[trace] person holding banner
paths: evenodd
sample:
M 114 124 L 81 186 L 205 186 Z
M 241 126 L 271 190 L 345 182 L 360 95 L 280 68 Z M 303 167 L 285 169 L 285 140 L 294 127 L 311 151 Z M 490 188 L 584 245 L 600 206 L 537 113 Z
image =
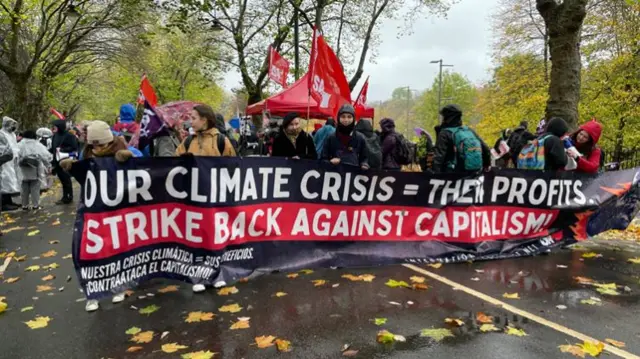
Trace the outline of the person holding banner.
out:
M 87 143 L 85 147 L 82 151 L 82 158 L 87 159 L 97 157 L 113 157 L 119 162 L 126 162 L 135 155 L 128 149 L 127 145 L 122 137 L 115 137 L 109 125 L 103 121 L 94 121 L 86 130 L 86 137 Z M 100 308 L 98 300 L 92 299 L 86 301 L 85 310 L 88 312 L 92 312 Z M 77 159 L 67 158 L 59 162 L 60 167 L 65 171 L 69 171 Z M 112 298 L 112 303 L 119 303 L 124 301 L 126 295 L 124 291 L 116 294 Z
M 279 132 L 274 141 L 272 156 L 277 157 L 285 157 L 295 159 L 308 159 L 313 160 L 317 159 L 316 149 L 312 138 L 300 126 L 300 119 L 297 113 L 288 113 L 284 118 Z
M 211 156 L 216 157 L 225 156 L 232 157 L 237 155 L 228 137 L 221 133 L 216 126 L 217 121 L 216 114 L 210 106 L 206 105 L 196 105 L 191 112 L 191 128 L 194 132 L 194 135 L 189 135 L 179 146 L 176 151 L 176 155 L 181 156 Z M 200 293 L 206 290 L 205 284 L 195 284 L 191 287 L 194 293 Z M 219 282 L 215 286 L 223 286 L 227 283 Z
M 597 144 L 602 132 L 602 125 L 595 120 L 591 120 L 581 126 L 577 131 L 572 134 L 571 138 L 576 147 L 577 151 L 567 152 L 569 156 L 572 156 L 577 162 L 576 172 L 596 174 L 599 170 L 601 157 L 601 150 L 597 145 Z
M 336 132 L 328 136 L 324 144 L 322 158 L 328 161 L 334 165 L 343 164 L 355 166 L 359 166 L 365 170 L 369 169 L 368 158 L 368 150 L 366 140 L 363 135 L 355 130 L 355 110 L 353 106 L 349 104 L 344 104 L 338 112 L 338 122 Z

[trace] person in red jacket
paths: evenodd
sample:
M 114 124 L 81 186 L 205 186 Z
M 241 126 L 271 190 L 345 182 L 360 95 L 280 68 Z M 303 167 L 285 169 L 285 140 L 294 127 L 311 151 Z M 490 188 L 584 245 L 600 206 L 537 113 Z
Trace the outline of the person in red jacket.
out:
M 591 120 L 580 127 L 571 137 L 579 154 L 574 157 L 577 162 L 576 172 L 587 173 L 593 174 L 598 173 L 602 153 L 597 144 L 602 132 L 602 125 L 595 120 Z

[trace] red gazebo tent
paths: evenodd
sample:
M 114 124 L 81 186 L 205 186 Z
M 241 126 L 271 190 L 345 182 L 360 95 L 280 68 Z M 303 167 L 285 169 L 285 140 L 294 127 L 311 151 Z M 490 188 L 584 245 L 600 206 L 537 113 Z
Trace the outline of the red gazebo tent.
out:
M 324 108 L 320 108 L 317 101 L 309 96 L 308 79 L 308 72 L 288 88 L 279 93 L 259 102 L 249 105 L 246 110 L 246 115 L 253 115 L 262 113 L 264 111 L 268 111 L 271 115 L 282 117 L 291 112 L 297 112 L 301 117 L 306 117 L 308 110 L 310 118 L 325 119 L 329 117 L 334 117 L 337 115 Z M 348 102 L 345 98 L 344 102 Z

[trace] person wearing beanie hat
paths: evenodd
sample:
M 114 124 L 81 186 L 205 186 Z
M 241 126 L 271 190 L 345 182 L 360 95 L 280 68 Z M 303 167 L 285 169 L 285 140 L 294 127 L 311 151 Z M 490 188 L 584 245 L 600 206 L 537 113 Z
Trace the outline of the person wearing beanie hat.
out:
M 518 161 L 518 157 L 523 147 L 527 145 L 528 142 L 534 140 L 537 136 L 528 131 L 528 122 L 525 120 L 521 121 L 519 126 L 515 128 L 509 136 L 507 141 L 507 145 L 509 148 L 509 157 L 511 162 L 507 165 L 515 168 Z
M 474 173 L 483 168 L 489 168 L 491 165 L 491 156 L 489 147 L 486 144 L 475 132 L 462 124 L 462 109 L 457 105 L 451 104 L 443 107 L 440 111 L 441 122 L 440 128 L 436 130 L 438 134 L 435 146 L 435 150 L 432 168 L 434 173 L 450 172 L 467 173 Z M 464 144 L 476 143 L 472 148 L 472 152 L 462 154 L 456 148 L 461 144 L 456 142 L 463 138 L 465 139 Z
M 122 163 L 133 157 L 133 153 L 127 149 L 127 145 L 122 137 L 114 136 L 110 127 L 105 121 L 93 121 L 86 129 L 87 142 L 82 152 L 82 158 L 86 159 L 99 157 L 102 158 L 114 157 L 117 162 Z M 91 312 L 99 309 L 99 304 L 98 300 L 92 299 L 86 301 L 85 310 Z M 60 161 L 60 165 L 64 170 L 69 171 L 77 160 L 69 158 Z M 123 302 L 126 296 L 125 292 L 115 294 L 112 298 L 112 303 L 118 303 Z
M 544 152 L 544 171 L 555 171 L 563 170 L 568 163 L 568 159 L 563 139 L 568 137 L 566 135 L 569 129 L 567 124 L 562 118 L 554 117 L 547 122 L 543 119 L 539 122 L 537 132 L 542 125 L 544 128 L 543 132 L 534 142 L 523 149 L 518 160 L 518 169 L 538 169 L 542 168 L 542 161 L 537 159 L 535 153 L 540 146 L 543 146 Z
M 354 166 L 358 166 L 365 170 L 370 168 L 368 161 L 368 149 L 364 135 L 354 130 L 355 126 L 355 110 L 353 106 L 347 103 L 341 106 L 337 114 L 338 120 L 336 131 L 327 138 L 323 146 L 322 158 L 335 165 L 344 164 Z
M 310 135 L 303 130 L 300 125 L 300 119 L 297 113 L 289 113 L 284 118 L 278 134 L 274 140 L 272 152 L 272 157 L 285 157 L 295 159 L 307 159 L 314 160 L 318 158 L 313 140 Z

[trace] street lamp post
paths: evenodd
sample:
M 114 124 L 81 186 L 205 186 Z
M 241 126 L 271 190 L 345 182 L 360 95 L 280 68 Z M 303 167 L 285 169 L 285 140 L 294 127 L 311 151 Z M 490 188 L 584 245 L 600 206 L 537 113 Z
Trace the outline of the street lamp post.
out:
M 439 64 L 439 84 L 438 105 L 438 110 L 439 112 L 442 107 L 442 90 L 443 86 L 442 81 L 442 71 L 443 67 L 453 67 L 453 65 L 443 64 L 443 60 L 441 59 L 439 60 L 430 61 L 431 64 Z

